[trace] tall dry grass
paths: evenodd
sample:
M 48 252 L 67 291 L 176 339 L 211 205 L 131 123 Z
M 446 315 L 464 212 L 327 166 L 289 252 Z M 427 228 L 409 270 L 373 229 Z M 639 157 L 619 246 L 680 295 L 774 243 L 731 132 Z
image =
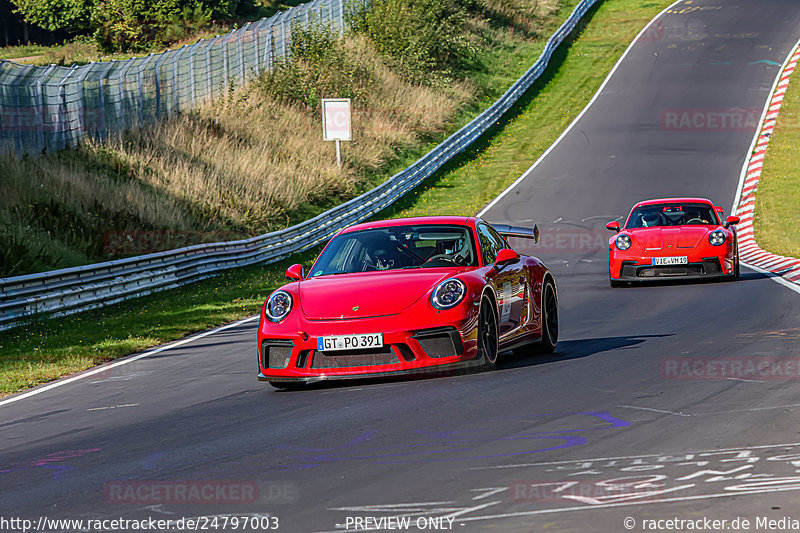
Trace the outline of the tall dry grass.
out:
M 89 141 L 67 151 L 19 160 L 0 156 L 0 264 L 0 277 L 117 258 L 120 252 L 107 246 L 109 234 L 143 231 L 162 232 L 208 232 L 213 241 L 221 230 L 235 236 L 257 235 L 293 224 L 347 199 L 387 178 L 387 169 L 406 154 L 417 152 L 424 144 L 442 137 L 465 106 L 474 106 L 486 93 L 486 87 L 475 87 L 467 75 L 433 87 L 412 83 L 376 50 L 371 40 L 356 34 L 329 46 L 338 47 L 333 55 L 295 54 L 297 60 L 254 84 L 233 89 L 225 98 L 104 142 Z M 469 12 L 480 32 L 467 37 L 477 46 L 493 46 L 487 17 L 501 21 L 495 29 L 504 39 L 524 23 L 527 31 L 535 29 L 566 0 L 485 0 L 483 15 Z M 336 166 L 334 144 L 322 141 L 319 98 L 353 96 L 353 141 L 343 143 L 343 169 Z M 159 250 L 156 245 L 125 250 L 125 254 L 140 254 Z
M 392 72 L 361 37 L 355 36 L 343 44 L 350 59 L 367 68 L 371 74 L 371 89 L 353 105 L 353 141 L 343 143 L 343 168 L 337 168 L 334 143 L 322 141 L 321 116 L 301 105 L 272 98 L 256 85 L 234 89 L 225 99 L 103 142 L 88 141 L 74 149 L 34 158 L 0 158 L 0 182 L 6 193 L 0 196 L 0 251 L 0 271 L 6 275 L 114 257 L 104 245 L 109 232 L 142 231 L 231 231 L 248 236 L 278 229 L 350 197 L 374 182 L 387 162 L 444 130 L 458 109 L 473 96 L 468 84 L 460 81 L 445 91 L 414 85 Z M 16 258 L 27 255 L 35 260 L 19 262 Z M 136 249 L 140 254 L 156 250 Z

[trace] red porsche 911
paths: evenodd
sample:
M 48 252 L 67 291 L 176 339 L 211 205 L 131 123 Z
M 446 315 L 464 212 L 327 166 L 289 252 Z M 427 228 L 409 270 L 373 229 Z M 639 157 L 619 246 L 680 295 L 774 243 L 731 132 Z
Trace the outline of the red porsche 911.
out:
M 606 227 L 616 233 L 609 241 L 610 284 L 613 288 L 629 282 L 650 281 L 668 278 L 694 279 L 699 278 L 720 278 L 732 280 L 739 276 L 739 259 L 736 228 L 739 218 L 729 215 L 723 224 L 721 220 L 722 208 L 703 198 L 674 198 L 644 201 L 634 205 L 622 229 L 617 221 L 609 222 Z
M 555 280 L 545 265 L 536 258 L 520 255 L 509 246 L 507 236 L 538 238 L 538 229 L 491 225 L 479 218 L 447 216 L 389 220 L 355 225 L 336 233 L 306 274 L 301 265 L 292 265 L 285 274 L 292 281 L 272 293 L 263 306 L 258 333 L 259 379 L 268 381 L 277 388 L 294 388 L 314 381 L 371 376 L 395 376 L 447 370 L 471 366 L 494 367 L 500 351 L 536 343 L 542 353 L 554 351 L 558 337 L 558 302 Z

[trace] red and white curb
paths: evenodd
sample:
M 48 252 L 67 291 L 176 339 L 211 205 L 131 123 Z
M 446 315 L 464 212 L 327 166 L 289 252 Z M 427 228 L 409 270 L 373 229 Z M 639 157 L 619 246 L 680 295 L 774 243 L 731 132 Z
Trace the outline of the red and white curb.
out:
M 749 156 L 744 165 L 734 206 L 733 213 L 741 218 L 741 222 L 737 224 L 740 256 L 742 263 L 759 271 L 771 273 L 800 287 L 800 259 L 773 254 L 760 248 L 755 240 L 754 227 L 755 197 L 762 171 L 767 150 L 789 83 L 790 77 L 797 67 L 800 56 L 800 43 L 797 44 L 784 64 L 776 80 L 764 111 L 757 134 L 754 139 Z

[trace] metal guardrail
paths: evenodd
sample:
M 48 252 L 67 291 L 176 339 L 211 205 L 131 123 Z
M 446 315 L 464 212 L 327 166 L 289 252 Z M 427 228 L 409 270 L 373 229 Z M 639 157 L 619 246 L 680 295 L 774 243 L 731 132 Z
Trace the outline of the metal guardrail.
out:
M 44 150 L 53 151 L 75 144 L 85 137 L 104 139 L 116 132 L 146 124 L 161 117 L 194 107 L 199 103 L 220 96 L 234 83 L 243 84 L 265 71 L 271 70 L 275 62 L 286 56 L 291 44 L 293 27 L 317 24 L 344 31 L 344 0 L 313 0 L 219 36 L 176 49 L 122 61 L 94 62 L 84 65 L 38 67 L 0 60 L 0 152 L 37 155 Z
M 314 218 L 289 228 L 248 239 L 214 244 L 205 244 L 91 265 L 0 279 L 0 331 L 24 322 L 28 316 L 44 313 L 59 316 L 108 305 L 158 291 L 173 288 L 213 276 L 221 270 L 259 263 L 270 263 L 310 248 L 328 239 L 339 229 L 367 219 L 391 204 L 418 185 L 453 157 L 467 148 L 501 118 L 504 114 L 544 72 L 554 51 L 574 28 L 582 17 L 598 0 L 582 0 L 567 19 L 548 41 L 537 62 L 490 107 L 413 164 L 373 189 Z

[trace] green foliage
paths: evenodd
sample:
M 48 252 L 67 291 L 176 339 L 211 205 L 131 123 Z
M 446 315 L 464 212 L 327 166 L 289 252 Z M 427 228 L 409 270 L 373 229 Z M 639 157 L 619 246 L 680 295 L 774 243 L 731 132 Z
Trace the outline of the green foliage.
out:
M 149 50 L 155 45 L 162 45 L 179 40 L 197 31 L 211 20 L 211 9 L 206 8 L 201 0 L 164 0 L 154 3 L 143 0 L 103 0 L 95 7 L 92 18 L 95 29 L 95 37 L 99 45 L 104 51 Z
M 252 1 L 241 2 L 240 0 L 219 0 L 210 2 L 211 14 L 212 19 L 228 19 L 236 17 L 239 14 L 240 10 L 247 10 Z
M 10 0 L 16 5 L 18 13 L 28 22 L 49 30 L 85 31 L 89 29 L 93 4 L 93 0 Z
M 306 29 L 298 25 L 292 29 L 292 40 L 290 48 L 290 58 L 281 61 L 273 71 L 262 76 L 255 85 L 256 89 L 261 91 L 284 102 L 300 104 L 311 112 L 318 113 L 322 98 L 350 98 L 356 101 L 363 97 L 373 84 L 373 74 L 369 68 L 348 55 L 344 44 L 330 28 L 310 24 Z
M 476 47 L 469 39 L 466 26 L 469 9 L 472 5 L 471 0 L 439 0 L 432 2 L 425 0 L 374 0 L 368 4 L 355 0 L 348 7 L 347 17 L 353 31 L 365 35 L 374 45 L 381 55 L 391 62 L 406 78 L 416 83 L 441 87 L 456 75 L 456 71 L 466 68 L 475 62 L 477 55 Z

